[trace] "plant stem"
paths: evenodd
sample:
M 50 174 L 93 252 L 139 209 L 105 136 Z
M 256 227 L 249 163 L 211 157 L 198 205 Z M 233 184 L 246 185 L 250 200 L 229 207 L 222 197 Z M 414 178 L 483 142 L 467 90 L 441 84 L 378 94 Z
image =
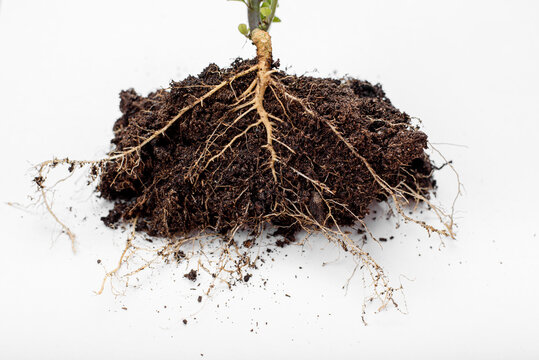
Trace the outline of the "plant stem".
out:
M 248 17 L 249 27 L 251 32 L 255 29 L 259 28 L 260 24 L 260 4 L 261 0 L 249 0 L 248 9 Z
M 278 3 L 278 0 L 273 0 L 271 3 L 271 12 L 269 16 L 265 19 L 264 24 L 262 24 L 261 28 L 266 31 L 269 31 L 269 29 L 273 21 Z

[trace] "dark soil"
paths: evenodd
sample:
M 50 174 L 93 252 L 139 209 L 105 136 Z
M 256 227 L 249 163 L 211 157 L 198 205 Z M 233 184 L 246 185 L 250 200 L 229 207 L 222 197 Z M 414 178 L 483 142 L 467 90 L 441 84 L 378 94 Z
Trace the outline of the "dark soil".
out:
M 184 277 L 194 282 L 197 278 L 197 271 L 193 269 L 188 273 L 184 274 Z
M 297 218 L 286 213 L 287 205 L 309 215 L 321 224 L 331 226 L 327 221 L 329 209 L 310 180 L 299 174 L 327 185 L 334 193 L 323 193 L 324 199 L 348 206 L 332 206 L 331 213 L 338 225 L 353 225 L 356 220 L 350 211 L 363 219 L 373 202 L 386 200 L 386 195 L 365 166 L 321 119 L 329 120 L 371 165 L 378 175 L 393 187 L 403 182 L 423 194 L 434 186 L 431 163 L 426 153 L 427 135 L 410 125 L 410 116 L 394 107 L 380 86 L 353 79 L 324 79 L 305 76 L 293 76 L 278 71 L 272 76 L 283 84 L 290 94 L 303 100 L 317 115 L 310 115 L 300 103 L 269 88 L 266 93 L 264 105 L 267 111 L 284 121 L 275 121 L 277 142 L 273 144 L 281 161 L 275 164 L 278 182 L 274 180 L 268 165 L 269 154 L 265 147 L 267 134 L 262 126 L 254 128 L 204 170 L 193 166 L 207 147 L 210 153 L 205 160 L 216 154 L 235 136 L 258 119 L 256 111 L 251 112 L 208 146 L 207 139 L 223 132 L 243 110 L 232 112 L 231 106 L 257 75 L 253 72 L 237 80 L 188 112 L 163 135 L 146 145 L 141 151 L 125 161 L 132 165 L 130 171 L 120 170 L 120 160 L 108 163 L 101 174 L 98 189 L 103 197 L 114 202 L 114 209 L 102 220 L 110 226 L 138 217 L 137 229 L 156 236 L 171 237 L 206 230 L 226 234 L 238 228 L 258 233 L 267 224 L 275 225 L 285 242 L 293 241 L 293 234 L 302 228 Z M 249 61 L 237 60 L 228 69 L 222 69 L 212 63 L 198 76 L 191 76 L 180 82 L 172 82 L 169 89 L 159 90 L 143 97 L 131 89 L 120 93 L 120 108 L 123 115 L 115 122 L 113 143 L 117 152 L 128 149 L 161 128 L 185 106 L 234 74 L 255 64 L 254 60 Z

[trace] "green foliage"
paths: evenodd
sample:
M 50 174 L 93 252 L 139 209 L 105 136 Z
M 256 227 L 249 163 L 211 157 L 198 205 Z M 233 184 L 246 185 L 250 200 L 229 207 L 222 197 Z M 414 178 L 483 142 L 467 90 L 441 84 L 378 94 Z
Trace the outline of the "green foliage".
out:
M 249 32 L 249 30 L 246 24 L 242 23 L 243 24 L 239 24 L 238 29 L 240 33 L 246 36 L 248 36 Z
M 263 20 L 264 19 L 271 15 L 271 9 L 268 7 L 263 7 L 260 9 L 260 13 Z
M 248 10 L 249 26 L 243 23 L 238 26 L 239 32 L 245 36 L 250 38 L 250 34 L 255 28 L 259 28 L 268 32 L 272 23 L 278 23 L 282 20 L 274 15 L 278 6 L 278 0 L 227 0 L 230 1 L 242 2 L 247 6 Z

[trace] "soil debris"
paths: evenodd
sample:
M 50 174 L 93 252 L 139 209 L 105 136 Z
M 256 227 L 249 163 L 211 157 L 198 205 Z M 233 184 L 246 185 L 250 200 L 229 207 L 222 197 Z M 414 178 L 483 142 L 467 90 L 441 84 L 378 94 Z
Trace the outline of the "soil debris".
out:
M 197 271 L 193 269 L 191 271 L 185 274 L 184 273 L 184 277 L 191 281 L 195 282 L 197 278 Z

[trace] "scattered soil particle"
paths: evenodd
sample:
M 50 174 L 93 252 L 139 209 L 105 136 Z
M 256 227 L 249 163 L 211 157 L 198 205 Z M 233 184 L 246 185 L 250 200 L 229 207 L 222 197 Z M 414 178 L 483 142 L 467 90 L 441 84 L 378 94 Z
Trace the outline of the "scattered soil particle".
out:
M 197 271 L 193 269 L 191 271 L 185 274 L 184 273 L 184 277 L 194 282 L 196 281 L 197 277 Z
M 244 282 L 248 282 L 252 276 L 252 274 L 246 274 L 243 278 L 243 280 Z
M 254 244 L 254 240 L 252 239 L 248 239 L 250 240 L 246 240 L 243 242 L 243 246 L 247 248 L 251 248 Z
M 189 322 L 185 319 L 182 320 L 184 321 L 182 321 L 184 325 L 185 325 Z

